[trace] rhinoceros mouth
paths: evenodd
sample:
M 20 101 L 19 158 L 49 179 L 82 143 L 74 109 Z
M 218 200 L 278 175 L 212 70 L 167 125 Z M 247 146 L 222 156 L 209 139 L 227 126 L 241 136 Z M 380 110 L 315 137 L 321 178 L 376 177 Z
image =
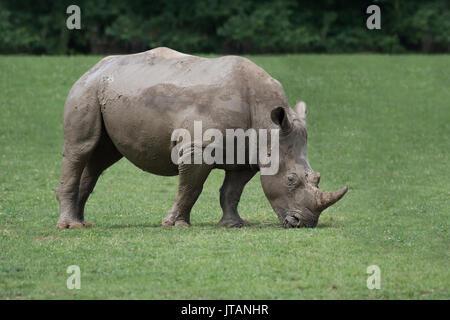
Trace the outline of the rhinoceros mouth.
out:
M 304 208 L 300 210 L 291 210 L 287 211 L 282 222 L 284 228 L 313 228 L 317 226 L 318 220 L 319 215 L 314 213 L 308 208 Z

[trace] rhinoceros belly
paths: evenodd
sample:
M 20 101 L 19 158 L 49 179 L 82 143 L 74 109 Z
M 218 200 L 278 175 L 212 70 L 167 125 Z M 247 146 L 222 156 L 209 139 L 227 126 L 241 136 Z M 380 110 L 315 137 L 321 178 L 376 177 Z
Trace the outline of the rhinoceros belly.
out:
M 169 176 L 178 174 L 177 166 L 171 162 L 171 131 L 168 127 L 166 116 L 153 109 L 143 107 L 123 105 L 119 107 L 110 105 L 104 107 L 102 111 L 104 121 L 107 133 L 121 154 L 138 167 L 148 172 L 156 174 Z

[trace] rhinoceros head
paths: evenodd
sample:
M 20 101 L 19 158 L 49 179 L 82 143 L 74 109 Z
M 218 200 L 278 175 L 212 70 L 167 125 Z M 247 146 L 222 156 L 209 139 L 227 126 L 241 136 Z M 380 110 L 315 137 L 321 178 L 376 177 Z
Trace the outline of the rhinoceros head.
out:
M 323 191 L 319 189 L 320 174 L 313 171 L 308 162 L 307 149 L 306 105 L 301 101 L 296 104 L 294 109 L 278 107 L 271 111 L 271 120 L 280 127 L 279 140 L 279 171 L 274 175 L 261 175 L 261 181 L 264 192 L 270 203 L 285 228 L 296 227 L 316 227 L 321 212 L 342 198 L 347 191 L 348 187 L 332 192 Z

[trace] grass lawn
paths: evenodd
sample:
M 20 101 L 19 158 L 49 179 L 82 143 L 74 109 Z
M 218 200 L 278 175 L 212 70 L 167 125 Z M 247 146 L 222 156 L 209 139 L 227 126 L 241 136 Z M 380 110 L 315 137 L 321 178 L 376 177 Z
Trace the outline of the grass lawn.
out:
M 351 189 L 344 199 L 324 212 L 316 229 L 283 229 L 263 194 L 258 175 L 246 187 L 239 207 L 241 216 L 253 225 L 240 229 L 226 229 L 216 225 L 221 216 L 218 191 L 224 176 L 223 171 L 213 170 L 191 214 L 192 228 L 161 228 L 161 221 L 171 207 L 176 193 L 178 177 L 159 177 L 143 172 L 124 159 L 103 174 L 86 208 L 86 219 L 94 223 L 94 228 L 57 231 L 58 205 L 54 193 L 59 181 L 62 140 L 62 114 L 64 101 L 71 86 L 80 76 L 98 61 L 101 57 L 0 57 L 0 299 L 82 299 L 86 298 L 207 299 L 450 299 L 449 252 L 450 182 L 450 56 L 316 55 L 250 56 L 248 57 L 281 82 L 292 106 L 299 98 L 308 104 L 309 159 L 313 168 L 322 174 L 321 189 L 334 190 L 348 184 Z M 68 290 L 66 268 L 77 264 L 81 269 L 81 290 Z M 381 270 L 381 290 L 368 290 L 366 268 L 377 264 Z

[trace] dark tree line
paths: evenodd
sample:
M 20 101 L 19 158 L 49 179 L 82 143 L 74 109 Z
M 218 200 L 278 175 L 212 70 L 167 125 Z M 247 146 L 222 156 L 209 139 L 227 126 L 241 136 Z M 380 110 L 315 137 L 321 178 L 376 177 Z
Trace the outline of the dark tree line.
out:
M 183 52 L 248 53 L 284 53 L 307 52 L 341 53 L 350 52 L 378 52 L 391 53 L 414 52 L 450 52 L 450 19 L 449 0 L 375 0 L 371 1 L 317 0 L 313 1 L 291 0 L 131 0 L 126 1 L 52 0 L 0 0 L 0 53 L 60 54 L 91 53 L 98 54 L 136 52 L 159 46 L 166 46 Z M 66 26 L 66 7 L 76 3 L 81 9 L 81 30 L 68 30 Z M 381 7 L 381 30 L 368 30 L 366 26 L 366 9 L 371 3 Z

